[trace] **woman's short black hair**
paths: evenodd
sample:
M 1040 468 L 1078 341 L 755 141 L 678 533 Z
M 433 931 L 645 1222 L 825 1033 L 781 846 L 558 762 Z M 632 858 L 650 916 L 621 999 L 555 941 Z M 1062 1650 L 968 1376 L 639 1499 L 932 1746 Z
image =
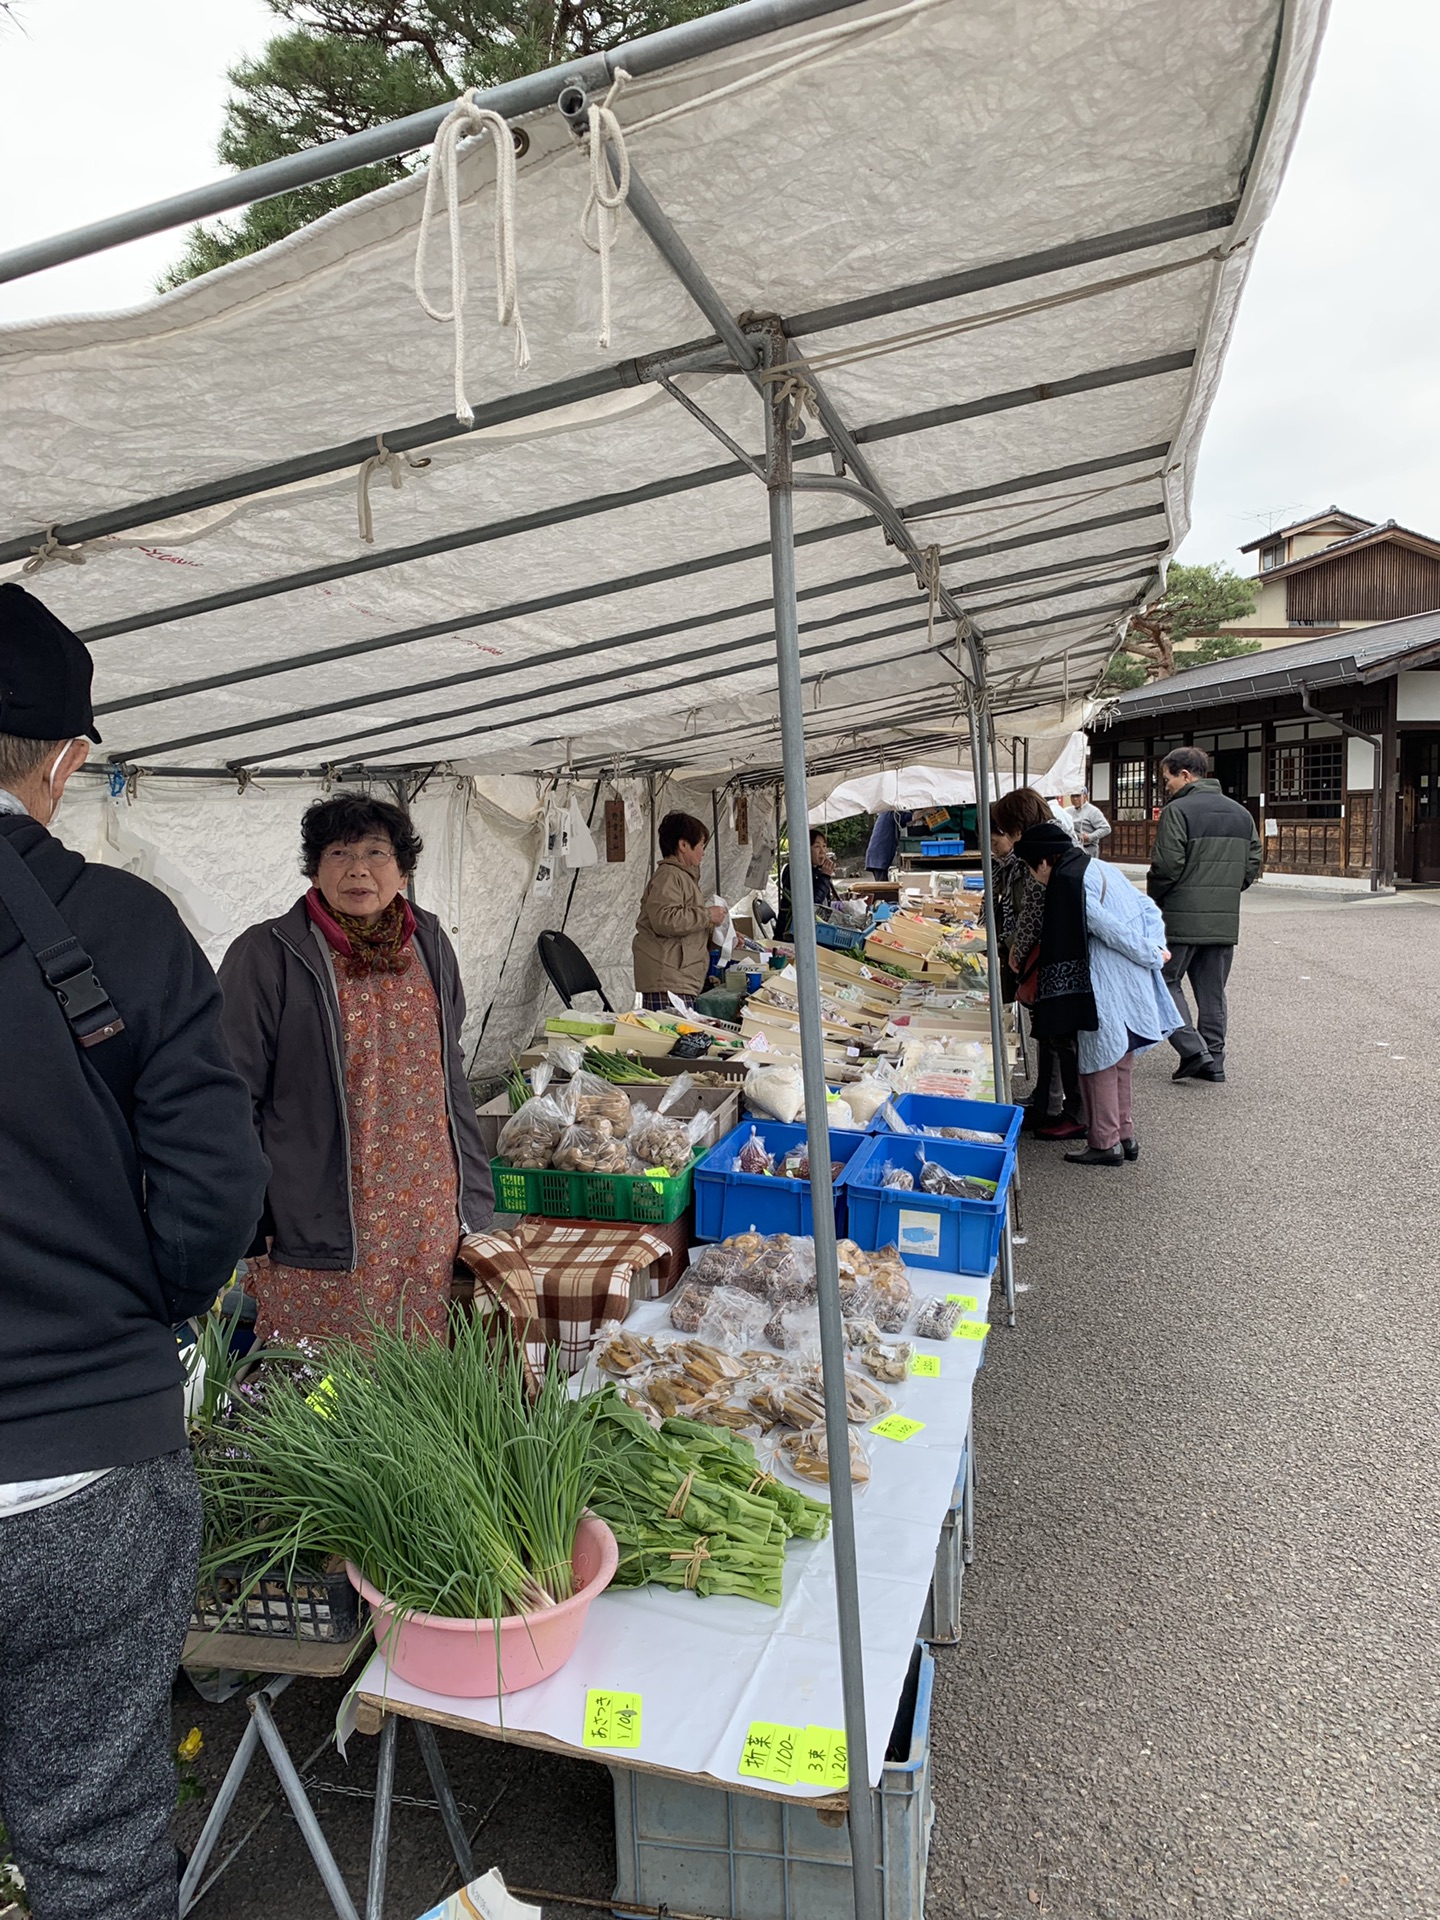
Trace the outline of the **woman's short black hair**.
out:
M 301 818 L 302 870 L 308 878 L 315 879 L 325 848 L 335 844 L 349 845 L 368 836 L 384 833 L 391 841 L 400 870 L 407 879 L 413 874 L 424 845 L 407 812 L 393 804 L 361 793 L 344 793 L 314 802 Z
M 692 846 L 705 846 L 711 837 L 710 831 L 701 820 L 682 811 L 671 811 L 661 820 L 658 830 L 658 842 L 662 858 L 671 858 L 676 854 L 682 841 Z
M 812 827 L 809 832 L 809 844 L 813 848 L 817 841 L 823 841 L 825 837 L 825 831 L 823 826 Z

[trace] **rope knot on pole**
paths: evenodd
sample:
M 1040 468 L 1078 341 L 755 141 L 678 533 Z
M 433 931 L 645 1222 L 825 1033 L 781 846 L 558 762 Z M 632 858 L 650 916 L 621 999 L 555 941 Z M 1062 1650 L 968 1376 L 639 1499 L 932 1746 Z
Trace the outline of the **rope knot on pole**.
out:
M 387 447 L 383 435 L 376 435 L 377 452 L 361 463 L 357 473 L 357 510 L 359 538 L 363 543 L 374 544 L 373 521 L 370 494 L 370 484 L 373 477 L 382 471 L 388 473 L 392 489 L 397 491 L 401 488 L 404 472 L 423 470 L 431 464 L 430 458 L 408 454 L 403 455 Z
M 495 249 L 497 325 L 514 329 L 516 370 L 528 367 L 530 356 L 519 305 L 515 244 L 516 153 L 514 137 L 507 121 L 497 113 L 477 106 L 468 94 L 455 104 L 437 130 L 427 176 L 414 265 L 414 290 L 422 309 L 431 319 L 452 325 L 454 342 L 454 413 L 466 428 L 473 425 L 474 414 L 465 395 L 464 338 L 464 306 L 467 290 L 460 223 L 459 147 L 462 140 L 490 135 L 496 155 L 494 244 Z M 432 226 L 443 208 L 447 218 L 450 249 L 450 307 L 433 306 L 424 288 Z
M 772 404 L 784 423 L 785 430 L 791 440 L 801 438 L 805 432 L 804 417 L 806 413 L 818 422 L 821 418 L 818 395 L 807 368 L 801 363 L 782 363 L 761 371 L 759 379 L 770 387 Z
M 630 164 L 623 129 L 611 105 L 631 76 L 618 69 L 604 99 L 588 106 L 590 186 L 579 229 L 582 242 L 600 258 L 601 320 L 596 344 L 602 349 L 610 348 L 612 327 L 611 250 L 618 235 L 619 214 L 628 199 L 630 187 Z M 613 166 L 607 154 L 613 148 Z
M 50 564 L 59 562 L 78 566 L 84 564 L 87 556 L 82 545 L 64 545 L 57 538 L 57 528 L 52 525 L 48 530 L 43 541 L 33 549 L 30 558 L 25 561 L 22 567 L 22 575 L 34 575 Z

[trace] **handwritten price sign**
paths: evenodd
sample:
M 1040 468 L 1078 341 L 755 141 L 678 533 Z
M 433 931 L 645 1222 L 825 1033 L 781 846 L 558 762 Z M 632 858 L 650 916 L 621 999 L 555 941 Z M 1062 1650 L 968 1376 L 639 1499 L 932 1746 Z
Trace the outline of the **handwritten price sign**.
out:
M 785 1785 L 802 1784 L 830 1789 L 843 1788 L 849 1783 L 846 1741 L 844 1730 L 812 1726 L 798 1727 L 775 1723 L 753 1722 L 749 1727 L 737 1771 L 743 1776 L 762 1779 Z
M 641 1742 L 642 1698 L 640 1694 L 591 1688 L 587 1691 L 582 1746 L 589 1748 L 638 1748 Z

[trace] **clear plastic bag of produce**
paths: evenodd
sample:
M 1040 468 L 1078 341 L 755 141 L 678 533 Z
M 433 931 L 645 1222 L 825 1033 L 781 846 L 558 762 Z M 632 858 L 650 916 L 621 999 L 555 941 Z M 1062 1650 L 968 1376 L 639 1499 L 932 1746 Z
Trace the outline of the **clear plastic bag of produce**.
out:
M 701 1342 L 736 1356 L 754 1346 L 763 1333 L 766 1317 L 766 1304 L 755 1295 L 731 1287 L 719 1287 L 705 1290 L 705 1306 L 696 1331 Z
M 776 1066 L 752 1066 L 742 1086 L 748 1110 L 770 1116 L 786 1124 L 793 1124 L 804 1110 L 803 1080 L 798 1066 Z
M 628 1139 L 630 1151 L 646 1169 L 662 1169 L 672 1176 L 681 1174 L 690 1163 L 697 1146 L 710 1129 L 710 1115 L 702 1110 L 687 1121 L 669 1116 L 661 1111 L 641 1107 L 634 1109 Z
M 925 1157 L 923 1151 L 918 1186 L 922 1191 L 944 1197 L 988 1200 L 993 1199 L 997 1190 L 997 1183 L 977 1176 L 958 1174 Z
M 910 1315 L 913 1297 L 910 1281 L 897 1250 L 891 1247 L 873 1256 L 869 1281 L 871 1292 L 871 1317 L 882 1331 L 894 1333 L 903 1329 Z
M 552 1067 L 547 1061 L 535 1069 L 532 1078 L 534 1093 L 511 1116 L 501 1129 L 497 1141 L 497 1156 L 512 1166 L 534 1169 L 548 1168 L 569 1122 L 566 1104 L 547 1092 L 552 1076 Z
M 655 1363 L 659 1350 L 655 1342 L 647 1337 L 626 1331 L 621 1322 L 613 1320 L 604 1323 L 597 1329 L 593 1349 L 595 1360 L 601 1370 L 617 1378 L 627 1378 L 639 1375 Z
M 779 1175 L 808 1182 L 811 1177 L 811 1159 L 808 1143 L 801 1143 L 790 1149 L 774 1170 Z M 844 1171 L 844 1161 L 832 1160 L 830 1164 L 830 1177 L 832 1185 L 838 1182 Z
M 906 1169 L 899 1167 L 890 1167 L 883 1173 L 881 1183 L 882 1189 L 910 1191 L 915 1188 L 915 1176 Z
M 576 1122 L 582 1124 L 603 1120 L 607 1122 L 614 1136 L 623 1138 L 629 1133 L 632 1123 L 632 1103 L 623 1088 L 582 1069 L 573 1072 L 569 1092 Z
M 778 1308 L 764 1325 L 765 1337 L 776 1347 L 807 1368 L 818 1363 L 820 1351 L 820 1335 L 818 1306 L 794 1308 Z
M 766 1267 L 762 1264 L 766 1250 L 766 1238 L 751 1229 L 722 1241 L 717 1256 L 725 1255 L 731 1263 L 724 1276 L 725 1284 L 733 1285 L 760 1296 L 767 1296 Z
M 890 1384 L 899 1384 L 907 1378 L 914 1349 L 908 1342 L 890 1342 L 874 1339 L 861 1348 L 861 1364 L 876 1380 Z
M 959 1301 L 951 1301 L 941 1298 L 933 1298 L 925 1302 L 917 1316 L 914 1331 L 916 1337 L 937 1340 L 945 1340 L 950 1338 L 962 1315 L 963 1309 Z
M 829 1475 L 828 1441 L 824 1425 L 817 1424 L 805 1430 L 785 1436 L 781 1443 L 781 1454 L 793 1472 L 800 1478 L 819 1483 L 828 1483 Z M 856 1486 L 866 1486 L 870 1478 L 869 1460 L 860 1437 L 852 1432 L 848 1436 L 851 1483 Z
M 693 1334 L 698 1332 L 712 1294 L 716 1289 L 697 1278 L 692 1269 L 669 1297 L 669 1316 L 671 1325 L 682 1333 Z
M 769 1174 L 774 1168 L 774 1156 L 767 1148 L 757 1128 L 752 1127 L 749 1136 L 741 1145 L 738 1151 L 735 1164 L 737 1171 L 752 1174 Z
M 801 1307 L 815 1301 L 818 1289 L 814 1244 L 810 1237 L 774 1236 L 756 1262 L 757 1269 L 763 1274 L 767 1297 L 774 1307 Z
M 616 1135 L 609 1121 L 601 1117 L 585 1122 L 577 1122 L 564 1129 L 549 1164 L 559 1171 L 606 1174 L 625 1173 L 630 1162 L 625 1137 Z
M 844 1099 L 851 1111 L 855 1125 L 866 1128 L 881 1109 L 890 1101 L 893 1090 L 888 1080 L 878 1074 L 865 1073 L 856 1081 L 847 1083 L 844 1090 Z

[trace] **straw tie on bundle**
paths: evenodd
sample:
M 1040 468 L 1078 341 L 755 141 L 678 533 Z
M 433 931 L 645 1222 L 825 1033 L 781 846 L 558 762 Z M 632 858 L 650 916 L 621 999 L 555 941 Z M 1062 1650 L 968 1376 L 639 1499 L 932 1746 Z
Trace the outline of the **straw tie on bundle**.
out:
M 596 343 L 602 350 L 610 347 L 612 322 L 610 253 L 618 232 L 619 212 L 629 196 L 630 166 L 623 130 L 611 104 L 630 77 L 624 70 L 617 70 L 612 84 L 603 101 L 589 105 L 590 191 L 580 220 L 580 235 L 585 245 L 600 258 L 601 321 Z M 607 159 L 606 146 L 613 143 L 617 155 L 618 180 L 612 180 Z
M 685 1476 L 666 1510 L 665 1517 L 671 1520 L 678 1520 L 682 1518 L 695 1481 L 695 1470 L 690 1470 Z
M 687 1563 L 684 1585 L 687 1590 L 697 1590 L 700 1573 L 705 1561 L 711 1558 L 708 1546 L 708 1536 L 697 1536 L 692 1549 L 670 1552 L 669 1560 Z
M 422 308 L 430 318 L 453 325 L 455 357 L 455 415 L 466 427 L 473 425 L 474 415 L 464 391 L 464 309 L 466 282 L 461 240 L 458 147 L 462 139 L 490 134 L 496 157 L 495 243 L 497 323 L 515 330 L 515 368 L 520 371 L 529 364 L 529 351 L 519 307 L 514 238 L 516 175 L 516 152 L 509 124 L 500 114 L 476 106 L 468 95 L 455 104 L 437 132 L 427 176 L 414 268 L 414 290 Z M 423 287 L 431 227 L 443 199 L 448 220 L 451 276 L 451 303 L 448 309 L 433 307 Z

